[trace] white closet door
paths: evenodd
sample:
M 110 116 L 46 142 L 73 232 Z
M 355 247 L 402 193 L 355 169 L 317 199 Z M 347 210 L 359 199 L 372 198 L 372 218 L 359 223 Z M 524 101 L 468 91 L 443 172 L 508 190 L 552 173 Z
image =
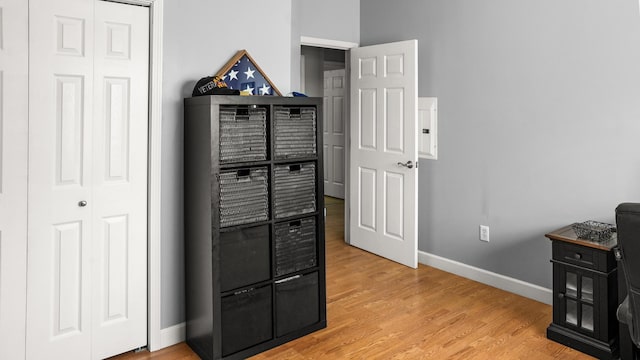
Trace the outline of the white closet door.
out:
M 145 8 L 92 0 L 30 0 L 30 45 L 29 214 L 27 316 L 27 359 L 95 359 L 107 357 L 146 344 L 146 214 L 148 31 L 148 14 Z
M 147 341 L 147 147 L 148 112 L 149 8 L 99 1 L 96 3 L 95 32 L 94 121 L 93 166 L 92 240 L 95 263 L 92 279 L 93 290 L 93 358 L 100 359 L 146 345 Z
M 29 0 L 30 45 L 29 80 L 30 115 L 29 146 L 29 204 L 27 323 L 27 359 L 89 359 L 91 354 L 91 259 L 92 253 L 91 224 L 93 201 L 91 197 L 92 133 L 93 85 L 93 1 L 79 0 Z M 83 200 L 87 206 L 81 206 Z
M 27 207 L 27 179 L 28 83 L 28 68 L 27 64 L 28 48 L 28 11 L 27 2 L 23 0 L 0 0 L 0 359 L 23 359 L 25 350 L 26 265 Z

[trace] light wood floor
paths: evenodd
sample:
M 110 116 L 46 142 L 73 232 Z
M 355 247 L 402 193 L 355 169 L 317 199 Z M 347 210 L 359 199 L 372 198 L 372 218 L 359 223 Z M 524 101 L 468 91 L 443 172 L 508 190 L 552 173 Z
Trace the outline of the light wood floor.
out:
M 343 206 L 341 201 L 326 199 L 328 214 L 326 227 L 327 271 L 327 328 L 255 356 L 251 360 L 279 359 L 492 359 L 541 359 L 593 359 L 586 355 L 546 339 L 545 331 L 551 320 L 551 307 L 547 305 L 429 267 L 421 265 L 416 271 L 344 244 L 343 236 Z M 114 359 L 121 360 L 176 360 L 199 359 L 186 344 L 182 343 L 153 353 L 125 354 Z

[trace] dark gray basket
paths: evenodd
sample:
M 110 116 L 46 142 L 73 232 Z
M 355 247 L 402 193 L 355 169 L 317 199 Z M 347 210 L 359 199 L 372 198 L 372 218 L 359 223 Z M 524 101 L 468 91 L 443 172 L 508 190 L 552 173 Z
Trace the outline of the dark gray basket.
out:
M 274 158 L 280 160 L 285 159 L 311 157 L 316 156 L 316 107 L 275 107 L 274 112 L 275 121 L 274 132 Z
M 276 336 L 282 336 L 287 334 L 314 324 L 320 321 L 320 311 L 319 292 L 320 288 L 318 271 L 313 273 L 302 275 L 296 275 L 289 278 L 276 281 L 275 285 L 276 317 Z
M 251 223 L 268 220 L 269 209 L 268 188 L 268 169 L 264 167 L 255 168 L 223 171 L 220 172 L 220 226 L 223 227 Z
M 273 338 L 273 324 L 272 309 L 273 305 L 272 287 L 268 285 L 260 288 L 252 288 L 237 292 L 228 296 L 222 297 L 220 301 L 221 311 L 221 345 L 222 355 L 226 356 L 249 347 L 269 340 Z
M 274 214 L 276 218 L 283 218 L 311 213 L 316 211 L 316 180 L 315 163 L 303 163 L 301 164 L 279 165 L 275 166 L 274 177 Z
M 220 107 L 220 163 L 226 164 L 231 163 L 253 161 L 261 161 L 267 159 L 267 151 L 266 108 L 238 107 Z
M 584 222 L 578 223 L 574 223 L 571 225 L 578 238 L 591 240 L 598 242 L 605 242 L 611 239 L 612 234 L 616 232 L 616 225 L 590 220 Z
M 310 268 L 316 266 L 317 262 L 316 249 L 316 224 L 315 217 L 311 217 L 300 220 L 276 224 L 275 229 L 276 263 L 276 275 L 279 276 Z

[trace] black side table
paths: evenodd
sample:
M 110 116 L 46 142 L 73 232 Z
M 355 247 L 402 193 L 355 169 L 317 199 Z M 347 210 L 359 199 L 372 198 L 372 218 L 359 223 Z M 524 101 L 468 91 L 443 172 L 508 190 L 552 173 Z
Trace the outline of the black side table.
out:
M 618 244 L 615 235 L 607 242 L 597 242 L 578 238 L 570 225 L 544 235 L 552 241 L 553 285 L 553 321 L 547 329 L 547 338 L 601 359 L 612 359 L 618 357 L 618 323 L 616 317 L 618 303 L 617 265 L 612 249 Z

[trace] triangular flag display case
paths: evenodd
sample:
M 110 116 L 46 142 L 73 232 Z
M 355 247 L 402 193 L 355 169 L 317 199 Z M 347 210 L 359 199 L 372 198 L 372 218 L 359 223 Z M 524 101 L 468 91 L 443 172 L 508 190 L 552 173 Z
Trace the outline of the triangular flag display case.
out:
M 216 74 L 225 82 L 230 89 L 245 91 L 252 95 L 274 95 L 283 96 L 280 92 L 253 59 L 246 50 L 239 50 Z

